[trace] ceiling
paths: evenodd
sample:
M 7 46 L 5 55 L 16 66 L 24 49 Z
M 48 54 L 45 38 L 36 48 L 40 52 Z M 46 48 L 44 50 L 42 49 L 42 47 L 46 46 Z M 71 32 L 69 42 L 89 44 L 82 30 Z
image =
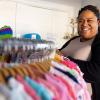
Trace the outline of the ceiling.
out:
M 84 0 L 27 0 L 30 1 L 40 1 L 51 2 L 61 4 L 69 4 L 73 3 L 82 2 Z

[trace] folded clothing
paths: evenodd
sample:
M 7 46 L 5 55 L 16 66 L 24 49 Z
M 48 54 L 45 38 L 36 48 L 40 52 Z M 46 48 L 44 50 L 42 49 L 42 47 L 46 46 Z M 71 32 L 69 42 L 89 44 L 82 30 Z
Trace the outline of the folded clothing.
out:
M 0 39 L 11 38 L 13 34 L 13 32 L 10 26 L 2 26 L 4 27 L 0 28 Z

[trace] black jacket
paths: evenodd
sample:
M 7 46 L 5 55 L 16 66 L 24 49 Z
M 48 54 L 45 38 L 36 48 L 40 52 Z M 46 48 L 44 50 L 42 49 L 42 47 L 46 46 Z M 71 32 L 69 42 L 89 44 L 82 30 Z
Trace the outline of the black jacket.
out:
M 93 95 L 92 96 L 93 100 L 100 100 L 100 34 L 97 34 L 97 35 L 94 40 L 91 47 L 91 56 L 90 61 L 85 61 L 77 59 L 75 59 L 71 57 L 69 57 L 71 60 L 78 64 L 81 70 L 84 74 L 84 78 L 86 81 L 91 83 L 92 87 L 92 91 Z M 75 37 L 73 38 L 64 44 L 62 48 L 59 50 L 61 50 L 66 47 L 69 43 L 71 41 L 76 38 L 78 37 Z

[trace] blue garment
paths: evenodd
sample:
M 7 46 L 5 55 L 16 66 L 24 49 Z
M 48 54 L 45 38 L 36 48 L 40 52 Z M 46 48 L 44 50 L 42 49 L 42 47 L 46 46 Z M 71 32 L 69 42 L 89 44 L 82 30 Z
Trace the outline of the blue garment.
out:
M 41 98 L 43 100 L 52 100 L 52 97 L 47 89 L 42 85 L 33 80 L 28 77 L 25 77 L 25 79 L 28 83 L 37 93 Z
M 29 33 L 25 34 L 22 36 L 23 38 L 32 39 L 41 40 L 41 36 L 37 33 Z

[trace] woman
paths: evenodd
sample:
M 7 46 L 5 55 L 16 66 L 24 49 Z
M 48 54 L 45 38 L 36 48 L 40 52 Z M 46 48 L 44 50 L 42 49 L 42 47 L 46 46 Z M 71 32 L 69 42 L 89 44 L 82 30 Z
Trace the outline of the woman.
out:
M 63 46 L 60 50 L 63 54 L 73 61 L 78 64 L 81 70 L 84 74 L 84 78 L 87 82 L 91 83 L 92 87 L 92 99 L 95 100 L 100 100 L 100 33 L 99 29 L 100 21 L 100 13 L 96 6 L 91 5 L 87 5 L 79 11 L 78 18 L 78 30 L 79 36 L 73 38 L 63 45 Z

